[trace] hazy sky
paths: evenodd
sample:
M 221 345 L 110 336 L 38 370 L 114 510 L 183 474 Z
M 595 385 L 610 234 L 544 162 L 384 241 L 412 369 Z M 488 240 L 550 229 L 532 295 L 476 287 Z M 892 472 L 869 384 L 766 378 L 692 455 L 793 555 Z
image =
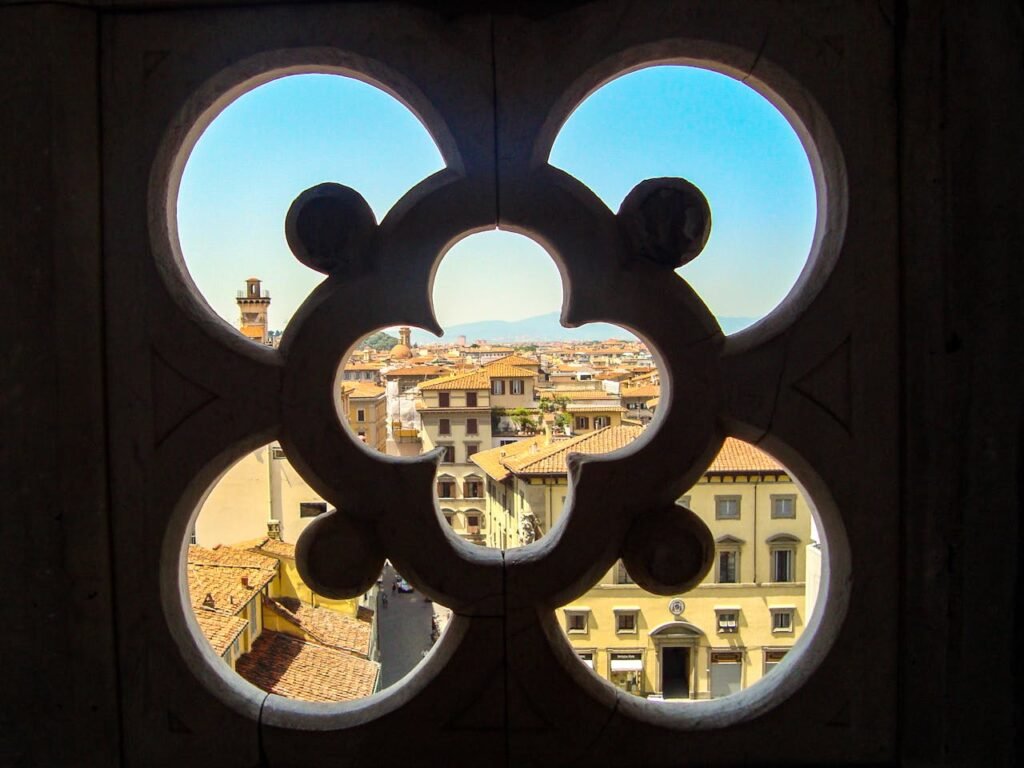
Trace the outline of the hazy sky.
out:
M 778 111 L 753 90 L 723 75 L 693 68 L 657 66 L 612 81 L 583 102 L 566 123 L 554 146 L 551 162 L 582 180 L 614 211 L 634 184 L 655 176 L 683 176 L 701 188 L 711 204 L 713 223 L 710 241 L 701 256 L 681 271 L 716 315 L 759 318 L 784 298 L 806 260 L 814 229 L 815 199 L 809 164 L 795 133 Z M 421 123 L 392 97 L 364 83 L 332 75 L 304 75 L 278 79 L 239 98 L 207 128 L 186 165 L 178 201 L 179 233 L 183 254 L 194 281 L 214 310 L 234 326 L 238 319 L 234 297 L 248 276 L 260 277 L 272 296 L 270 326 L 280 330 L 321 276 L 299 264 L 289 252 L 282 229 L 291 200 L 307 187 L 326 181 L 340 182 L 360 191 L 380 219 L 411 186 L 442 167 L 441 156 Z M 435 284 L 435 306 L 442 325 L 489 319 L 517 319 L 559 310 L 562 291 L 557 271 L 544 250 L 523 236 L 491 231 L 463 239 L 443 258 Z

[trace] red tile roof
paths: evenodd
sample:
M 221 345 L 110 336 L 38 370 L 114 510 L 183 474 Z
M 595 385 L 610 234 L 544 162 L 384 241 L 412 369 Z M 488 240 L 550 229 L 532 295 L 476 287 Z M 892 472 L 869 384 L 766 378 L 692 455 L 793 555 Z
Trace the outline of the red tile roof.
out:
M 221 546 L 211 549 L 190 545 L 188 552 L 187 572 L 190 602 L 194 609 L 205 609 L 228 615 L 236 615 L 279 573 L 277 560 L 253 552 Z
M 218 655 L 222 655 L 247 626 L 247 620 L 238 616 L 227 615 L 200 607 L 193 607 L 194 614 L 201 630 L 213 649 Z
M 725 439 L 722 448 L 708 469 L 708 473 L 765 472 L 785 473 L 786 471 L 782 464 L 768 454 L 753 445 L 737 439 L 729 437 Z
M 380 669 L 379 664 L 341 650 L 303 641 L 285 634 L 265 630 L 255 642 L 251 650 L 236 661 L 236 670 L 242 677 L 265 691 L 287 697 L 317 702 L 336 702 L 353 700 L 371 695 L 375 690 Z
M 270 609 L 308 634 L 321 644 L 354 653 L 365 658 L 369 656 L 372 630 L 371 623 L 324 608 L 312 606 L 292 597 L 269 598 L 266 604 Z

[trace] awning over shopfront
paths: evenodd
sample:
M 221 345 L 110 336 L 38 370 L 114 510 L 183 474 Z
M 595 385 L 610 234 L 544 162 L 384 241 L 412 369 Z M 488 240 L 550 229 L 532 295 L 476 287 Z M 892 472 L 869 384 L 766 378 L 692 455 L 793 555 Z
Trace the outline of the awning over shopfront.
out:
M 612 658 L 610 661 L 610 667 L 612 672 L 638 672 L 643 670 L 643 662 L 639 659 L 622 659 Z

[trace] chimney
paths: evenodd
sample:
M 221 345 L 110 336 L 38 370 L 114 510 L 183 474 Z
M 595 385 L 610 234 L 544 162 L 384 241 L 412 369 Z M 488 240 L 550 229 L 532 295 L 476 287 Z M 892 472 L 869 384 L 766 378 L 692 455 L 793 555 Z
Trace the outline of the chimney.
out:
M 267 526 L 268 538 L 276 540 L 281 540 L 281 524 L 279 520 L 272 520 L 274 519 L 268 521 Z
M 243 575 L 241 578 L 241 583 L 243 587 L 248 588 L 249 588 L 249 580 L 248 576 Z
M 212 593 L 208 592 L 205 597 L 203 603 L 204 607 L 213 608 L 215 607 L 215 602 Z

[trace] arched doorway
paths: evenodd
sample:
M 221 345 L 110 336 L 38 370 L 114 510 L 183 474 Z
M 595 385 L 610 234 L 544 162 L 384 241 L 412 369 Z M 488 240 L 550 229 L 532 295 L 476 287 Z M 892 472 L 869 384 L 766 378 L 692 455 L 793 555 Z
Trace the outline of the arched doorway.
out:
M 658 662 L 658 689 L 664 699 L 687 699 L 695 697 L 696 687 L 696 677 L 694 672 L 696 660 L 696 654 L 703 632 L 696 626 L 684 621 L 674 621 L 662 625 L 652 630 L 649 635 L 655 646 Z

